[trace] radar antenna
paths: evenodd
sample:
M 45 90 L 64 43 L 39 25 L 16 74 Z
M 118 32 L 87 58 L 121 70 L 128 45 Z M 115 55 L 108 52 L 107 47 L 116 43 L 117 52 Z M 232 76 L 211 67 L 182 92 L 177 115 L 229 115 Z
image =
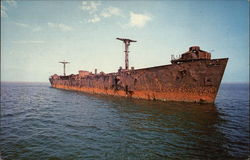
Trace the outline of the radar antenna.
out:
M 117 38 L 115 39 L 120 40 L 124 42 L 125 46 L 125 52 L 124 50 L 125 54 L 125 69 L 128 70 L 129 68 L 129 64 L 128 55 L 129 51 L 128 50 L 130 43 L 131 42 L 136 42 L 138 41 L 123 38 Z

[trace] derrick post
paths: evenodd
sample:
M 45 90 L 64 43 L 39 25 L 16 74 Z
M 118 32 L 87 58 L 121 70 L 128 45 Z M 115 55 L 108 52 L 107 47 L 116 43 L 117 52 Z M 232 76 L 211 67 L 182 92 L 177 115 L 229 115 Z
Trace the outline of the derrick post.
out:
M 125 69 L 128 70 L 129 70 L 129 62 L 128 58 L 129 48 L 130 42 L 136 42 L 138 41 L 123 38 L 117 38 L 115 39 L 120 40 L 124 42 L 125 46 L 125 52 L 124 50 L 125 54 Z
M 58 62 L 63 64 L 63 75 L 66 76 L 66 71 L 65 73 L 66 69 L 66 64 L 71 63 L 69 62 L 65 62 L 65 60 L 61 62 Z

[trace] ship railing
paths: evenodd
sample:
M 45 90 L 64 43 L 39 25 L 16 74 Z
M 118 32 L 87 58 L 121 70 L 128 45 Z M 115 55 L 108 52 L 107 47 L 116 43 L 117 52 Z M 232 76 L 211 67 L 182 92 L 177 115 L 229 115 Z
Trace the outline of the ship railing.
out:
M 172 60 L 180 59 L 181 57 L 181 55 L 173 55 L 172 53 L 171 57 L 171 61 Z

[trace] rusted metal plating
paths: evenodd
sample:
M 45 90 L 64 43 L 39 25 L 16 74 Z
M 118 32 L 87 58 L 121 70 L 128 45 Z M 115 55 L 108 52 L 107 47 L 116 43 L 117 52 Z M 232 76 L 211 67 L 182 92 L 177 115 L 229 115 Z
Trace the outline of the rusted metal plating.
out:
M 200 50 L 197 46 L 189 47 L 189 51 L 182 54 L 180 58 L 171 60 L 172 64 L 170 65 L 159 66 L 141 69 L 133 69 L 129 70 L 127 64 L 124 70 L 120 68 L 117 73 L 112 73 L 106 74 L 103 72 L 93 74 L 87 71 L 79 71 L 79 74 L 66 76 L 53 75 L 49 78 L 52 87 L 85 92 L 103 94 L 108 95 L 129 97 L 153 100 L 172 101 L 198 102 L 213 103 L 215 100 L 223 75 L 228 59 L 229 58 L 215 59 L 211 59 L 211 54 L 205 51 Z M 125 53 L 128 53 L 128 43 L 134 41 L 127 39 L 118 39 L 124 41 L 125 45 Z

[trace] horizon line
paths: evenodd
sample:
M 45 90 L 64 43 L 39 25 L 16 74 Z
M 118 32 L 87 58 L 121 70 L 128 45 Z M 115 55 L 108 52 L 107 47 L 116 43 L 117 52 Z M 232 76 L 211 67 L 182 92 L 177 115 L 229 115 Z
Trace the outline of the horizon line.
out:
M 0 81 L 0 83 L 51 83 L 48 81 Z M 250 84 L 249 80 L 248 82 L 223 82 L 220 84 Z

